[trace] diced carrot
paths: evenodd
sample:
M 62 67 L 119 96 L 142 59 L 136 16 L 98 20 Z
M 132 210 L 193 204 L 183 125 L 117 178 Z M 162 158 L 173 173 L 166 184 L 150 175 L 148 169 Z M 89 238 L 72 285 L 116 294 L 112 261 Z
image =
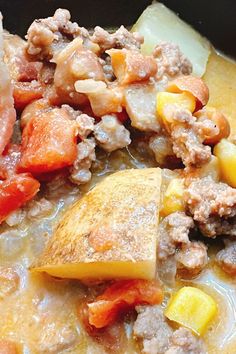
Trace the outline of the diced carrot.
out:
M 94 302 L 88 304 L 89 311 L 88 312 L 89 320 L 89 324 L 97 328 L 102 328 L 114 322 L 119 316 L 121 314 L 132 309 L 137 305 L 148 304 L 152 305 L 157 304 L 161 302 L 163 298 L 163 294 L 159 284 L 157 281 L 151 281 L 139 279 L 137 280 L 124 280 L 118 281 L 109 286 L 102 295 L 98 296 Z
M 21 146 L 16 144 L 8 144 L 3 153 L 0 157 L 0 179 L 5 179 L 15 174 L 20 160 L 21 154 Z
M 35 81 L 31 82 L 15 82 L 14 85 L 13 95 L 15 108 L 21 110 L 24 108 L 31 102 L 42 97 L 44 91 L 42 85 Z
M 12 212 L 20 207 L 35 196 L 39 189 L 40 185 L 38 181 L 28 174 L 19 174 L 9 178 L 4 181 L 0 183 L 0 223 L 5 220 L 8 215 Z
M 48 111 L 44 111 L 40 114 L 33 116 L 28 122 L 23 130 L 22 139 L 22 155 L 19 167 L 19 171 L 24 171 L 39 174 L 56 170 L 73 164 L 77 154 L 76 135 L 76 126 L 75 122 L 70 120 L 68 114 L 64 109 L 55 108 Z

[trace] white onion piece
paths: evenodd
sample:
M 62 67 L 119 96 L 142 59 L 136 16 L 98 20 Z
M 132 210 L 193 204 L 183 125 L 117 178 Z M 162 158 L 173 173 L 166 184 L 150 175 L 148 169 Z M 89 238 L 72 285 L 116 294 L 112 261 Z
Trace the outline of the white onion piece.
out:
M 191 62 L 193 66 L 193 74 L 200 77 L 204 74 L 209 55 L 211 50 L 210 43 L 189 25 L 183 21 L 173 12 L 162 4 L 160 3 L 154 3 L 144 11 L 132 29 L 132 31 L 136 31 L 143 35 L 145 40 L 141 50 L 145 54 L 150 54 L 154 48 L 159 42 L 164 41 L 170 42 L 178 45 L 184 54 Z
M 84 80 L 79 80 L 75 82 L 75 90 L 80 93 L 96 93 L 96 92 L 104 90 L 107 87 L 105 82 L 101 81 L 96 81 L 92 79 L 86 79 Z

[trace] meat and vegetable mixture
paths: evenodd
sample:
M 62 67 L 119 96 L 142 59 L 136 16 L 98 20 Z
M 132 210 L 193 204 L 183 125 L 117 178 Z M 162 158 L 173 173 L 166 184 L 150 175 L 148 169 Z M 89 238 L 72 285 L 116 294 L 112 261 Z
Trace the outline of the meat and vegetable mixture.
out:
M 72 21 L 69 11 L 59 8 L 52 17 L 34 20 L 24 39 L 9 33 L 1 28 L 0 35 L 0 250 L 0 354 L 116 353 L 175 354 L 236 353 L 236 291 L 236 145 L 236 64 L 218 55 L 208 42 L 161 4 L 157 3 L 147 8 L 131 32 L 122 26 L 115 31 L 109 32 L 98 26 L 89 31 Z M 178 23 L 179 32 L 168 42 L 168 19 Z M 192 61 L 191 48 L 186 48 L 186 42 L 198 48 L 198 54 Z

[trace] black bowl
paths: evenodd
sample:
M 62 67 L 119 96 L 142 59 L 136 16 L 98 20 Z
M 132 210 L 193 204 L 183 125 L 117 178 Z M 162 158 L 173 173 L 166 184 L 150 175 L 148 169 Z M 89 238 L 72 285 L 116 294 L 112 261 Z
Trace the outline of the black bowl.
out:
M 77 21 L 81 25 L 87 27 L 92 27 L 96 25 L 100 25 L 106 27 L 115 27 L 123 24 L 128 26 L 132 24 L 151 1 L 149 0 L 66 0 L 0 0 L 0 9 L 4 16 L 4 24 L 5 28 L 14 33 L 24 36 L 29 25 L 36 18 L 46 17 L 51 15 L 57 7 L 62 7 L 71 10 L 73 20 Z M 211 41 L 217 48 L 230 55 L 236 57 L 236 0 L 163 0 L 162 2 L 179 14 L 186 21 L 191 24 Z

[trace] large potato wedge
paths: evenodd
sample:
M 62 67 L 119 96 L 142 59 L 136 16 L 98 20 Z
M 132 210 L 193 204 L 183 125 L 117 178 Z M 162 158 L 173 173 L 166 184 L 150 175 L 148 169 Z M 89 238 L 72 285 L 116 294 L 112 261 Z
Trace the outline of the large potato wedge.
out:
M 156 265 L 156 253 L 157 231 L 159 215 L 159 207 L 161 180 L 161 171 L 158 167 L 148 169 L 124 170 L 111 175 L 106 178 L 83 197 L 70 208 L 59 223 L 52 238 L 37 263 L 31 269 L 40 272 L 46 272 L 54 276 L 65 278 L 88 279 L 138 278 L 149 279 L 154 278 Z
M 206 72 L 203 79 L 208 86 L 209 87 L 210 97 L 208 105 L 222 111 L 228 119 L 230 124 L 231 132 L 230 138 L 236 140 L 236 63 L 227 58 L 220 55 L 213 51 L 209 59 Z
M 207 39 L 203 37 L 190 26 L 179 18 L 176 14 L 162 4 L 157 2 L 146 8 L 133 27 L 131 31 L 136 31 L 140 33 L 144 36 L 144 43 L 142 47 L 142 52 L 145 54 L 150 54 L 156 45 L 162 41 L 170 42 L 178 45 L 187 58 L 190 60 L 193 66 L 193 74 L 200 77 L 204 74 L 210 52 L 210 45 Z

